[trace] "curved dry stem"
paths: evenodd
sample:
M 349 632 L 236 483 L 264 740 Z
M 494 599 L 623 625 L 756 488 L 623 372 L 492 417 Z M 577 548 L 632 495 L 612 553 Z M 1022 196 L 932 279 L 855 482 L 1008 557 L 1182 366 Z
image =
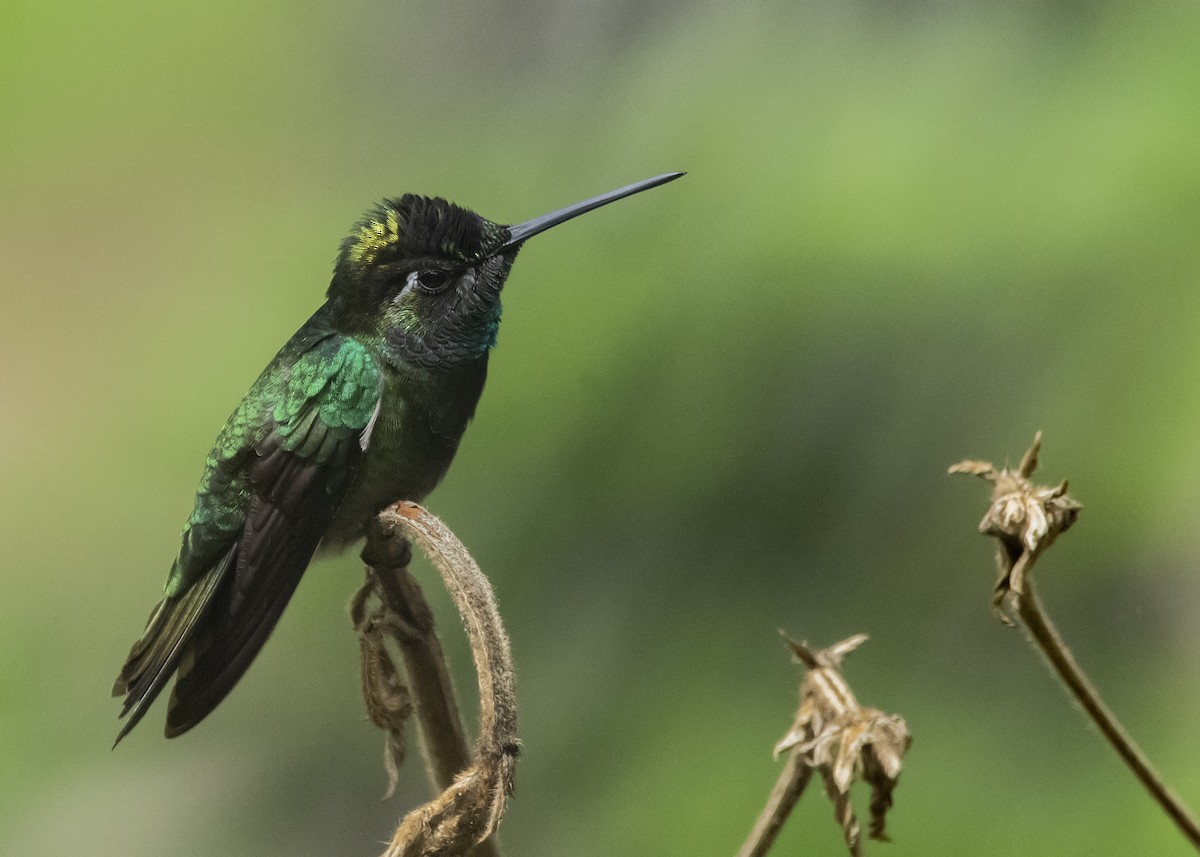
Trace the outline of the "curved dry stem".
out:
M 418 505 L 400 502 L 378 515 L 378 537 L 384 541 L 398 534 L 421 545 L 442 577 L 462 617 L 475 662 L 480 692 L 480 734 L 472 764 L 459 772 L 435 799 L 407 814 L 398 827 L 384 857 L 407 857 L 461 854 L 487 839 L 495 830 L 513 786 L 513 775 L 517 753 L 515 684 L 510 648 L 490 584 L 459 539 L 437 518 Z M 437 656 L 440 673 L 446 672 L 439 645 Z M 454 722 L 462 729 L 454 706 Z M 423 700 L 418 691 L 418 711 Z

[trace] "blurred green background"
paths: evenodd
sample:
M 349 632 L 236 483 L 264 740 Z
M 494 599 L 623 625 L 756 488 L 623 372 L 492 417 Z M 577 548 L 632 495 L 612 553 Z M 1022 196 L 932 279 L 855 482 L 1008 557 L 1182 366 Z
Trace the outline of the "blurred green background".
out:
M 0 855 L 372 855 L 427 787 L 414 753 L 398 798 L 382 804 L 381 741 L 363 717 L 345 601 L 362 576 L 354 554 L 316 564 L 248 678 L 204 725 L 176 742 L 161 738 L 162 704 L 116 753 L 111 681 L 159 592 L 212 437 L 261 367 L 321 300 L 338 241 L 370 203 L 406 191 L 443 195 L 495 219 L 512 222 L 661 171 L 687 169 L 687 178 L 567 225 L 525 248 L 512 276 L 489 388 L 451 474 L 428 504 L 463 537 L 494 581 L 515 645 L 525 750 L 502 836 L 510 855 L 731 854 L 748 830 L 778 771 L 769 749 L 791 724 L 798 675 L 775 629 L 824 645 L 861 631 L 873 637 L 846 665 L 862 701 L 906 716 L 915 735 L 882 855 L 1191 853 L 1022 642 L 990 617 L 991 545 L 975 533 L 987 488 L 944 471 L 963 456 L 1015 462 L 1037 428 L 1045 430 L 1044 480 L 1068 477 L 1085 513 L 1038 571 L 1044 597 L 1085 666 L 1180 794 L 1200 805 L 1200 527 L 1200 7 L 1189 3 L 633 2 L 83 4 L 9 1 L 0 10 L 0 647 Z M 776 853 L 842 853 L 828 804 L 813 790 L 786 830 Z M 420 565 L 463 688 L 474 686 L 457 621 L 428 566 Z

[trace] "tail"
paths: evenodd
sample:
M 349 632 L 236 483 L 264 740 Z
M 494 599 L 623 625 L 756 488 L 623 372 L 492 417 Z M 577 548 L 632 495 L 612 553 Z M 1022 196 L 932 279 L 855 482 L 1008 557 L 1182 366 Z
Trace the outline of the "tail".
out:
M 296 517 L 289 517 L 273 498 L 254 498 L 241 534 L 218 561 L 179 596 L 165 599 L 154 609 L 142 638 L 135 644 L 113 688 L 114 696 L 127 695 L 121 716 L 129 718 L 117 735 L 117 743 L 136 725 L 173 674 L 178 673 L 167 714 L 166 737 L 176 737 L 199 723 L 226 697 L 260 651 L 293 594 L 316 549 L 337 499 L 321 487 L 304 497 L 310 503 L 298 507 Z
M 114 747 L 136 726 L 173 674 L 197 629 L 211 609 L 215 594 L 231 568 L 236 564 L 237 546 L 236 542 L 215 565 L 181 595 L 164 599 L 154 608 L 142 637 L 135 643 L 113 687 L 112 695 L 126 697 L 120 716 L 127 719 L 114 742 Z
M 286 519 L 271 503 L 254 501 L 229 574 L 212 595 L 212 605 L 202 625 L 197 628 L 178 665 L 178 675 L 170 701 L 165 732 L 168 738 L 179 736 L 200 722 L 226 697 L 265 644 L 291 598 L 316 549 L 325 521 L 317 522 L 299 538 Z

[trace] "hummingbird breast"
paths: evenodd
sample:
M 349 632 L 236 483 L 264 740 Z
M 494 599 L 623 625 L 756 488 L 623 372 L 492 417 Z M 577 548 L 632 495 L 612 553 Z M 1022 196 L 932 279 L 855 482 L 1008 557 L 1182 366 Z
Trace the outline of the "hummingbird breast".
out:
M 368 522 L 383 509 L 401 499 L 420 503 L 444 477 L 456 453 L 463 433 L 473 416 L 486 378 L 487 355 L 468 363 L 434 369 L 384 364 L 380 408 L 368 433 L 366 451 L 359 468 L 322 541 L 321 552 L 338 551 L 365 535 Z

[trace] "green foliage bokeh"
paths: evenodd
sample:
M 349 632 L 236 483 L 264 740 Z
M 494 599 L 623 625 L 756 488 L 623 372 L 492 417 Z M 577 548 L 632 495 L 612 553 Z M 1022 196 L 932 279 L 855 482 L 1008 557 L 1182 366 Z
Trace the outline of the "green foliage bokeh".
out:
M 1070 476 L 1084 516 L 1038 567 L 1045 599 L 1086 668 L 1179 793 L 1199 805 L 1200 623 L 1200 395 L 1200 10 L 1184 4 L 777 2 L 621 3 L 6 4 L 0 15 L 0 638 L 0 855 L 371 855 L 426 786 L 414 748 L 398 799 L 382 805 L 381 742 L 363 719 L 345 600 L 361 577 L 354 555 L 315 564 L 255 668 L 211 719 L 177 742 L 161 739 L 159 709 L 114 753 L 110 683 L 160 589 L 211 438 L 260 368 L 320 301 L 338 240 L 372 201 L 407 191 L 443 195 L 499 221 L 515 221 L 657 172 L 684 168 L 688 177 L 530 241 L 514 269 L 488 389 L 450 477 L 428 503 L 468 544 L 493 580 L 515 645 L 525 750 L 502 836 L 512 855 L 731 854 L 747 831 L 778 770 L 769 749 L 791 724 L 797 678 L 775 629 L 824 645 L 861 631 L 873 637 L 846 665 L 862 701 L 906 716 L 916 738 L 898 793 L 886 854 L 1185 854 L 1186 846 L 1013 633 L 990 618 L 991 546 L 974 534 L 987 489 L 943 473 L 963 456 L 1015 461 L 1040 427 L 1046 481 Z M 815 789 L 785 832 L 777 853 L 838 853 L 838 829 Z M 462 689 L 474 685 L 456 618 L 424 566 Z

